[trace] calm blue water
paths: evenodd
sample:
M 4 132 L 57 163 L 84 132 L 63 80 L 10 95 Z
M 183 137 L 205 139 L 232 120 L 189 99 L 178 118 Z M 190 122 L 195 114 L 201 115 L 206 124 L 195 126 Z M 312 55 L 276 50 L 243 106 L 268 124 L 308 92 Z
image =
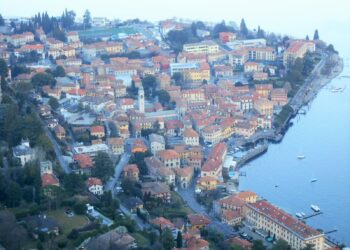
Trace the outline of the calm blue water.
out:
M 326 86 L 347 87 L 342 93 L 333 93 L 326 89 L 322 89 L 316 98 L 311 104 L 307 114 L 294 119 L 294 124 L 287 132 L 283 140 L 280 144 L 271 145 L 267 153 L 243 168 L 248 176 L 240 178 L 240 189 L 245 190 L 249 189 L 258 193 L 259 195 L 292 214 L 303 211 L 307 214 L 311 213 L 310 204 L 317 204 L 324 214 L 306 220 L 308 224 L 316 228 L 320 228 L 326 231 L 338 228 L 338 233 L 333 233 L 329 236 L 350 246 L 350 78 L 336 78 Z M 341 75 L 350 75 L 349 62 L 345 62 L 345 66 Z M 300 161 L 295 157 L 300 154 L 304 154 L 306 158 Z M 310 183 L 311 178 L 317 178 L 318 182 Z M 280 188 L 274 188 L 277 183 Z M 350 53 L 341 56 L 347 57 Z

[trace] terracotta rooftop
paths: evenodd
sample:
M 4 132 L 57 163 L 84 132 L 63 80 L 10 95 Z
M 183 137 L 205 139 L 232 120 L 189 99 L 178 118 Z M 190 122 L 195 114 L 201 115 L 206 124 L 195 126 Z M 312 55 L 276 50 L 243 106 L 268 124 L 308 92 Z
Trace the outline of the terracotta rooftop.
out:
M 52 174 L 51 174 L 46 173 L 41 176 L 42 185 L 43 187 L 53 185 L 58 185 L 59 183 L 59 179 L 58 181 L 57 177 Z
M 82 168 L 89 168 L 94 166 L 92 158 L 89 155 L 85 154 L 77 154 L 73 156 L 73 159 L 78 162 L 79 166 Z
M 207 217 L 205 215 L 199 214 L 189 214 L 188 217 L 188 219 L 191 225 L 207 225 L 211 223 L 211 220 Z
M 90 187 L 94 185 L 101 185 L 101 186 L 103 185 L 101 180 L 99 178 L 91 177 L 86 181 L 87 186 Z
M 282 226 L 288 230 L 298 235 L 304 239 L 314 236 L 323 234 L 288 214 L 284 211 L 276 207 L 270 203 L 264 200 L 262 200 L 255 203 L 250 203 L 246 204 L 246 206 L 269 218 L 278 224 Z

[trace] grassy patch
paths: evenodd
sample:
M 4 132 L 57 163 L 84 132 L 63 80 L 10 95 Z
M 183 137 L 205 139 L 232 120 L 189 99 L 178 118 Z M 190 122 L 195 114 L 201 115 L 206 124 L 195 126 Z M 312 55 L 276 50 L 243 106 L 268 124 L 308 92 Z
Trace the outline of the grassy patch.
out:
M 68 217 L 65 212 L 65 209 L 59 209 L 57 210 L 48 212 L 47 214 L 48 216 L 53 218 L 57 221 L 61 228 L 62 232 L 62 234 L 66 236 L 67 235 L 71 232 L 71 230 L 75 228 L 79 228 L 85 225 L 89 222 L 87 218 L 87 217 L 79 215 L 75 215 L 72 217 Z
M 150 244 L 149 239 L 145 237 L 145 236 L 138 232 L 130 234 L 135 238 L 135 239 L 137 243 L 137 245 L 141 247 L 145 247 L 149 245 Z

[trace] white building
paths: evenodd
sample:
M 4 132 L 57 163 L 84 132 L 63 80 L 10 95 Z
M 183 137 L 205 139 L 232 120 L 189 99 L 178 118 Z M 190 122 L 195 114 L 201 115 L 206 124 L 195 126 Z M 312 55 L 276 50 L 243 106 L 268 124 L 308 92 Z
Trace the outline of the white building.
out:
M 144 90 L 142 85 L 141 85 L 138 90 L 138 107 L 140 112 L 143 113 L 145 112 L 144 94 Z
M 90 177 L 86 182 L 88 189 L 90 192 L 96 195 L 102 195 L 103 193 L 103 185 L 102 181 L 98 178 Z
M 21 163 L 22 167 L 23 166 L 28 162 L 35 159 L 35 154 L 34 149 L 31 148 L 29 142 L 29 140 L 22 140 L 20 145 L 17 146 L 13 148 L 13 155 L 14 157 L 19 159 Z
M 155 134 L 151 134 L 150 133 L 149 138 L 151 149 L 152 154 L 156 155 L 155 154 L 156 152 L 161 150 L 165 150 L 165 140 L 163 136 L 161 135 Z

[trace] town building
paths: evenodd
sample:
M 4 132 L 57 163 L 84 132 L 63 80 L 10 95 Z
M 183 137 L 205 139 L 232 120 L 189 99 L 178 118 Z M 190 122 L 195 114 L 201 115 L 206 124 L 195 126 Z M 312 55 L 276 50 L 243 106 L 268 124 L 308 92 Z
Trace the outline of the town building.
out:
M 175 168 L 179 168 L 180 166 L 180 155 L 175 151 L 171 149 L 167 149 L 169 150 L 162 150 L 157 152 L 157 156 L 161 162 L 165 165 L 165 167 Z
M 219 45 L 213 41 L 209 40 L 207 40 L 197 43 L 184 44 L 183 49 L 183 51 L 196 54 L 200 54 L 205 53 L 203 54 L 215 53 L 219 51 Z
M 277 239 L 283 239 L 293 248 L 298 250 L 304 248 L 308 244 L 312 244 L 315 250 L 323 250 L 325 239 L 324 234 L 315 229 L 312 228 L 306 224 L 283 211 L 265 200 L 261 200 L 254 203 L 247 203 L 245 206 L 245 210 L 246 221 L 255 229 L 263 230 L 266 234 L 270 233 L 270 235 Z
M 149 135 L 149 137 L 150 145 L 152 154 L 155 155 L 158 151 L 165 150 L 165 140 L 163 136 L 161 135 L 155 134 L 153 133 Z
M 191 128 L 187 128 L 183 133 L 184 144 L 185 143 L 187 145 L 198 146 L 199 144 L 199 136 L 197 132 Z
M 23 140 L 22 138 L 21 144 L 13 148 L 13 155 L 14 157 L 19 159 L 22 166 L 23 166 L 28 162 L 35 159 L 35 154 L 34 149 L 31 148 L 29 142 L 29 140 Z
M 168 185 L 165 184 L 160 182 L 144 182 L 141 184 L 143 196 L 149 196 L 153 198 L 159 198 L 165 202 L 169 203 L 171 199 L 171 193 Z
M 86 182 L 87 187 L 89 191 L 95 195 L 99 195 L 98 196 L 103 194 L 103 185 L 102 181 L 98 178 L 92 177 L 90 177 Z
M 137 181 L 139 180 L 139 171 L 140 173 L 138 166 L 135 164 L 129 164 L 125 166 L 123 170 L 124 174 L 124 178 L 127 178 Z

